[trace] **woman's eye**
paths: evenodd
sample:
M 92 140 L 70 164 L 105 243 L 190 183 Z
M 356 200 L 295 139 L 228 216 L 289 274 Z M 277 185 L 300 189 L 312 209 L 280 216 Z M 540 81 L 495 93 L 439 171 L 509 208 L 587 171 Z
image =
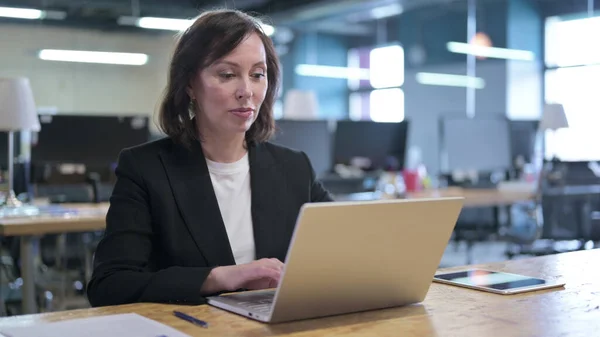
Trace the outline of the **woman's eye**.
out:
M 261 73 L 254 73 L 252 76 L 258 79 L 259 79 L 265 76 L 265 74 Z
M 221 73 L 220 76 L 225 79 L 229 79 L 235 77 L 235 74 L 229 73 Z

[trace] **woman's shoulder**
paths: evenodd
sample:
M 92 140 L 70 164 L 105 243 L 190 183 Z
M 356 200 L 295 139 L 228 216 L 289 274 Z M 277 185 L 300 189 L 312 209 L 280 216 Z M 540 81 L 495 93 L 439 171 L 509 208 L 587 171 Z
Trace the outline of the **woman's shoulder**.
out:
M 168 149 L 173 146 L 173 141 L 168 137 L 158 139 L 139 144 L 122 149 L 121 154 L 122 155 L 126 153 L 138 159 L 156 157 L 163 151 Z
M 303 151 L 269 142 L 265 142 L 258 145 L 258 153 L 260 153 L 256 158 L 267 163 L 271 162 L 281 167 L 286 170 L 309 170 L 311 167 L 310 161 L 307 156 Z
M 150 140 L 150 141 L 139 144 L 124 148 L 123 150 L 137 153 L 142 152 L 158 152 L 172 146 L 173 142 L 170 137 L 165 136 L 157 139 Z
M 292 148 L 280 145 L 270 142 L 263 142 L 259 146 L 262 150 L 268 152 L 276 159 L 304 159 L 304 155 L 302 151 Z

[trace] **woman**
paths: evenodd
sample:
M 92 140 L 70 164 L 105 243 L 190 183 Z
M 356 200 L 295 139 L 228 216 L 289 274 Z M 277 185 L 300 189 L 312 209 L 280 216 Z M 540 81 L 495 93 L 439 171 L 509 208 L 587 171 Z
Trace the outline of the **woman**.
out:
M 258 20 L 237 11 L 224 10 L 204 13 L 180 36 L 171 62 L 168 83 L 159 113 L 160 125 L 168 138 L 122 150 L 116 172 L 118 179 L 114 187 L 106 222 L 106 232 L 96 251 L 94 272 L 88 287 L 88 299 L 93 306 L 113 305 L 137 302 L 187 303 L 194 304 L 204 303 L 205 296 L 242 289 L 261 289 L 275 287 L 279 280 L 299 209 L 306 202 L 330 201 L 331 197 L 317 180 L 306 154 L 267 143 L 274 130 L 273 105 L 280 75 L 278 60 L 271 41 L 261 29 Z

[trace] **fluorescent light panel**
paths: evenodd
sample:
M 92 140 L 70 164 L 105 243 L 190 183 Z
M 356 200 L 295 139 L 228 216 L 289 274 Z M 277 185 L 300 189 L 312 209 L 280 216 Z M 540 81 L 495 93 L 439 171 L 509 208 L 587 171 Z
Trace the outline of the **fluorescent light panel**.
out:
M 129 25 L 133 25 L 141 28 L 161 30 L 182 31 L 188 28 L 195 21 L 192 19 L 178 19 L 174 18 L 152 17 L 142 17 L 138 18 L 134 17 L 124 16 L 118 19 L 118 24 Z M 275 30 L 273 26 L 266 24 L 262 24 L 262 28 L 266 35 L 270 36 L 274 34 Z
M 392 45 L 384 47 L 376 48 L 371 50 L 369 58 L 370 62 L 370 83 L 375 89 L 390 87 L 401 86 L 404 82 L 404 49 L 398 45 Z
M 416 74 L 416 81 L 421 84 L 428 85 L 448 86 L 459 87 L 466 87 L 478 89 L 483 89 L 485 86 L 485 82 L 482 78 L 469 76 L 448 74 L 434 73 L 429 73 L 421 72 Z
M 40 19 L 44 17 L 44 11 L 35 9 L 23 8 L 0 7 L 0 17 L 14 18 L 21 19 Z
M 317 65 L 307 64 L 300 64 L 295 67 L 295 73 L 302 76 L 323 77 L 328 78 L 351 79 L 356 79 L 369 80 L 369 69 L 352 68 L 332 66 Z
M 352 49 L 348 51 L 347 63 L 349 68 L 353 68 L 355 69 L 360 68 L 360 58 L 359 53 L 357 49 Z M 351 90 L 355 90 L 359 89 L 360 85 L 360 79 L 358 78 L 348 78 L 348 88 Z
M 370 95 L 369 104 L 370 104 L 369 113 L 372 121 L 379 122 L 399 122 L 403 121 L 405 116 L 404 110 L 405 104 L 404 93 L 402 89 L 398 88 L 388 88 L 386 89 L 380 89 L 371 91 Z
M 137 18 L 136 26 L 147 29 L 172 30 L 177 31 L 181 31 L 187 29 L 193 22 L 192 20 L 182 19 L 177 19 L 154 17 L 143 17 L 138 19 Z
M 261 27 L 266 35 L 268 36 L 272 36 L 275 32 L 275 28 L 273 26 L 266 24 L 261 24 Z
M 403 12 L 403 8 L 401 4 L 397 3 L 393 3 L 393 4 L 386 5 L 374 8 L 370 10 L 370 12 L 371 16 L 375 19 L 381 19 L 398 15 L 402 13 Z
M 39 51 L 39 58 L 43 60 L 70 62 L 93 63 L 107 64 L 130 65 L 143 65 L 147 63 L 149 55 L 137 53 L 101 52 L 93 51 L 65 50 L 46 49 Z
M 522 50 L 501 48 L 481 46 L 459 42 L 447 42 L 447 49 L 451 52 L 456 53 L 473 55 L 483 57 L 515 60 L 532 61 L 536 58 L 533 52 L 526 50 Z

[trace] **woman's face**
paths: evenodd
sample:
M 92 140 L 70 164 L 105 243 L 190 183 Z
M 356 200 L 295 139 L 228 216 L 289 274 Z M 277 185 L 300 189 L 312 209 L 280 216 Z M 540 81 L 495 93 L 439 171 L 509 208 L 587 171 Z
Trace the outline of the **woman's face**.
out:
M 266 53 L 262 42 L 258 34 L 254 33 L 246 38 L 230 53 L 206 68 L 200 70 L 192 80 L 188 93 L 192 99 L 196 99 L 198 114 L 197 120 L 202 132 L 207 132 L 221 134 L 228 134 L 245 133 L 256 119 L 266 94 L 268 86 L 267 76 Z

